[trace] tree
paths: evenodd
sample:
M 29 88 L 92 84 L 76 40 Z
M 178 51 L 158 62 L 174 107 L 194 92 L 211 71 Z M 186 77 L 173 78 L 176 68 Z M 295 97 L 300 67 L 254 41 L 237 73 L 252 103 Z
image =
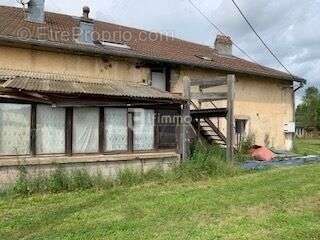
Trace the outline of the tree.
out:
M 320 130 L 320 94 L 318 89 L 314 87 L 310 87 L 306 89 L 302 104 L 301 104 L 297 107 L 296 114 L 296 118 L 297 122 L 300 126 L 305 128 L 308 131 Z

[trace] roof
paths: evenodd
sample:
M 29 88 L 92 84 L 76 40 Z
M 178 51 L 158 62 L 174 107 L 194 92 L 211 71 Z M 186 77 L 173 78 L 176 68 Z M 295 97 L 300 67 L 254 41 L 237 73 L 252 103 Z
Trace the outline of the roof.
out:
M 113 97 L 122 97 L 129 98 L 162 100 L 183 101 L 183 97 L 167 92 L 158 90 L 149 86 L 126 81 L 112 81 L 104 79 L 90 79 L 90 82 L 86 82 L 87 77 L 72 75 L 65 75 L 45 73 L 9 70 L 5 69 L 0 69 L 0 82 L 2 87 L 5 88 L 28 91 L 42 93 L 50 93 L 73 94 L 89 95 Z
M 123 48 L 94 44 L 90 45 L 86 44 L 80 44 L 74 37 L 74 31 L 79 25 L 79 18 L 61 14 L 46 12 L 44 24 L 32 23 L 25 20 L 25 13 L 22 8 L 0 6 L 0 42 L 20 43 L 46 47 L 56 50 L 62 49 L 87 53 L 102 54 L 106 54 L 118 56 L 131 57 L 147 60 L 186 65 L 238 73 L 242 73 L 274 78 L 288 80 L 292 80 L 292 76 L 286 73 L 266 67 L 260 65 L 234 56 L 219 55 L 214 49 L 210 47 L 155 33 L 105 22 L 98 21 L 94 21 L 95 39 L 105 41 L 125 44 L 131 48 Z M 212 60 L 208 61 L 198 56 L 202 56 Z M 297 81 L 305 81 L 300 78 L 296 78 Z

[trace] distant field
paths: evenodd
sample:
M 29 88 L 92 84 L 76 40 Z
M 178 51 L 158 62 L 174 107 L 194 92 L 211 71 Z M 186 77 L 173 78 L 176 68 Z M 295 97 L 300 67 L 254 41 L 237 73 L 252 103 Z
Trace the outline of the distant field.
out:
M 291 240 L 295 239 L 316 240 L 320 239 L 320 164 L 300 167 L 258 172 L 235 177 L 209 181 L 142 185 L 130 188 L 123 188 L 101 191 L 88 191 L 56 194 L 38 195 L 27 198 L 0 198 L 0 240 L 28 239 L 32 240 L 43 239 L 115 239 L 123 240 L 148 239 L 211 239 L 246 240 Z
M 297 139 L 295 142 L 295 151 L 297 154 L 310 155 L 320 155 L 320 139 Z

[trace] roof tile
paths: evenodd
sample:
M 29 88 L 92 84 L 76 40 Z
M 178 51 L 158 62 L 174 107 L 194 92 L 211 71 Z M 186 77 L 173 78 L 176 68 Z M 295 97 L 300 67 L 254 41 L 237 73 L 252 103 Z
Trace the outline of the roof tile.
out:
M 106 40 L 112 42 L 122 43 L 127 45 L 132 49 L 116 49 L 111 47 L 101 46 L 84 46 L 75 41 L 74 31 L 79 25 L 79 19 L 71 16 L 61 14 L 46 12 L 45 24 L 33 23 L 25 21 L 25 14 L 22 8 L 6 7 L 0 5 L 0 36 L 19 38 L 21 33 L 21 29 L 27 29 L 30 33 L 30 38 L 34 40 L 45 40 L 41 42 L 60 44 L 69 44 L 80 49 L 88 49 L 92 51 L 97 51 L 103 49 L 109 49 L 114 55 L 145 57 L 160 61 L 164 61 L 197 66 L 206 68 L 258 75 L 263 76 L 291 80 L 292 76 L 283 72 L 259 65 L 237 57 L 220 55 L 211 47 L 189 42 L 168 36 L 109 23 L 99 21 L 95 21 L 94 29 L 96 34 L 96 40 Z M 214 60 L 209 61 L 196 56 L 203 56 Z M 69 35 L 62 37 L 61 33 Z M 155 38 L 149 38 L 145 36 L 151 36 Z

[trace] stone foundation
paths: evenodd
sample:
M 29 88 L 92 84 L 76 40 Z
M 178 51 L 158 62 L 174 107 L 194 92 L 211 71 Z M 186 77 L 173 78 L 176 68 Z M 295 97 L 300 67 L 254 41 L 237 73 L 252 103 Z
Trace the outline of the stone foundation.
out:
M 175 165 L 180 163 L 180 155 L 174 152 L 158 152 L 156 153 L 124 154 L 110 155 L 99 155 L 67 157 L 65 156 L 57 156 L 30 158 L 0 158 L 0 186 L 2 187 L 7 186 L 15 182 L 19 173 L 19 166 L 25 166 L 30 176 L 34 176 L 40 173 L 48 173 L 54 171 L 58 165 L 69 171 L 81 169 L 85 169 L 88 173 L 93 175 L 100 174 L 107 178 L 115 178 L 120 171 L 126 169 L 131 169 L 140 172 L 146 172 L 152 169 L 160 168 L 166 171 L 173 167 Z

